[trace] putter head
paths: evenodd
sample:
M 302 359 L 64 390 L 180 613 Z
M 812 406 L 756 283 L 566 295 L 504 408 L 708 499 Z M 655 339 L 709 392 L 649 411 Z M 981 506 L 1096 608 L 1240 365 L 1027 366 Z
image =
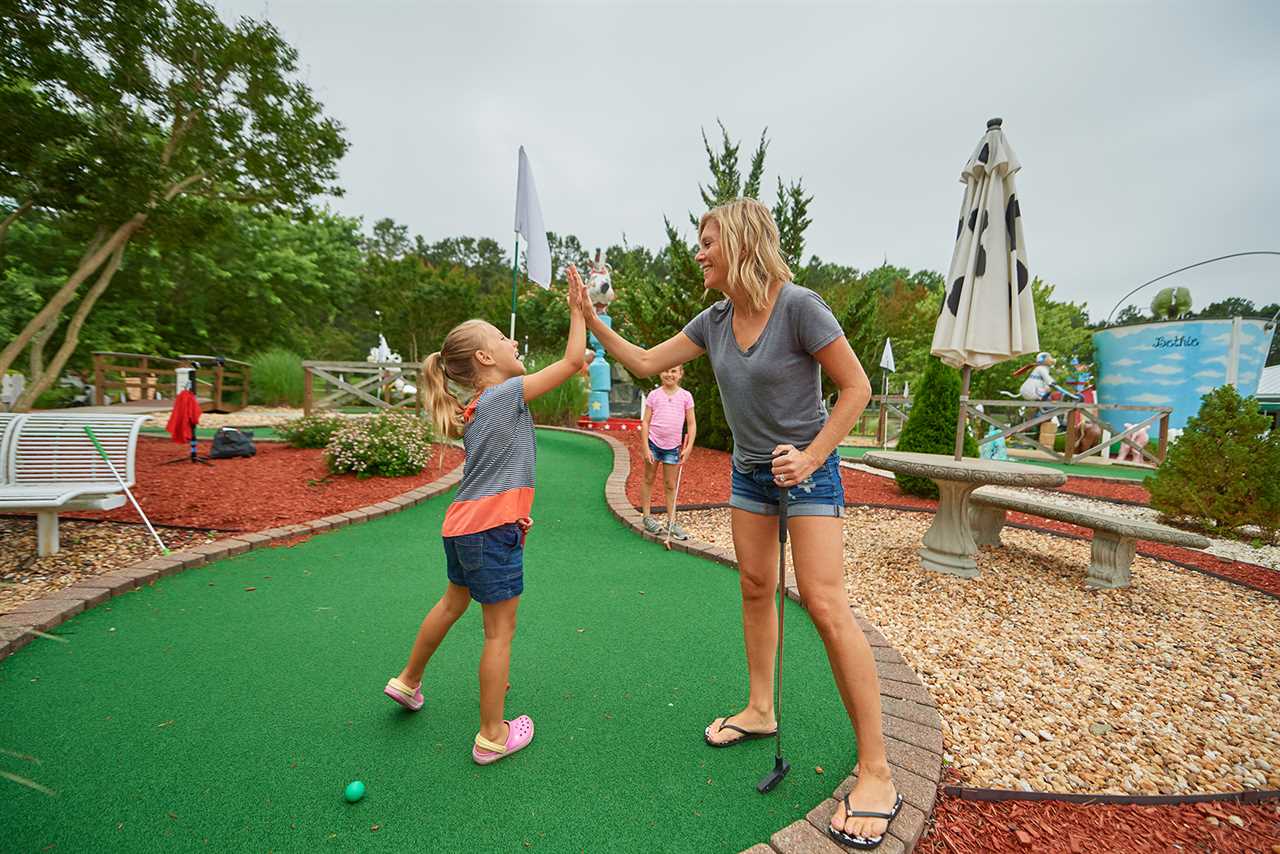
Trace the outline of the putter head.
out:
M 790 770 L 790 764 L 781 756 L 775 757 L 775 766 L 757 785 L 757 791 L 762 794 L 767 793 L 777 786 Z

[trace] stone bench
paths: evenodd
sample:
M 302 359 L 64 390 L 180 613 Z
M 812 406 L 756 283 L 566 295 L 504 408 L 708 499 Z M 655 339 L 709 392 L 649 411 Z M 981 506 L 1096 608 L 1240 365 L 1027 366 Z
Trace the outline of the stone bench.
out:
M 1203 536 L 1147 521 L 1122 518 L 1080 508 L 1052 503 L 1032 494 L 987 487 L 974 491 L 969 497 L 969 522 L 978 545 L 1001 546 L 1000 533 L 1009 510 L 1039 516 L 1091 529 L 1093 533 L 1091 559 L 1086 578 L 1087 586 L 1097 588 L 1120 588 L 1130 585 L 1132 563 L 1138 540 L 1199 549 L 1207 548 L 1211 543 Z

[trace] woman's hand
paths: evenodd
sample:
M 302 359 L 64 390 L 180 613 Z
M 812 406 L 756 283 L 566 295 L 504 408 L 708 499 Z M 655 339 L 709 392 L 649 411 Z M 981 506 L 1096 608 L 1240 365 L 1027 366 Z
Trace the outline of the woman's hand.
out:
M 774 481 L 777 486 L 787 488 L 795 486 L 807 478 L 822 464 L 806 451 L 800 450 L 789 444 L 782 444 L 775 447 L 773 452 L 772 469 L 774 476 Z

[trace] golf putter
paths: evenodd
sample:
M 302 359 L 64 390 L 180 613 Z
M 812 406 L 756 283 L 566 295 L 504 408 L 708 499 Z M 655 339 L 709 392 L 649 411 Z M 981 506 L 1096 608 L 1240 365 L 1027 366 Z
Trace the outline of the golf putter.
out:
M 779 539 L 778 618 L 778 636 L 776 656 L 775 677 L 776 754 L 774 768 L 757 783 L 757 791 L 762 794 L 767 793 L 777 786 L 790 770 L 790 764 L 783 758 L 781 748 L 781 691 L 783 648 L 784 608 L 787 597 L 785 583 L 789 489 L 780 489 L 779 504 Z
M 669 514 L 668 526 L 664 543 L 666 550 L 670 551 L 671 534 L 678 506 L 678 500 L 683 471 L 683 464 L 681 464 L 678 471 L 674 500 L 672 504 L 673 509 L 671 514 Z

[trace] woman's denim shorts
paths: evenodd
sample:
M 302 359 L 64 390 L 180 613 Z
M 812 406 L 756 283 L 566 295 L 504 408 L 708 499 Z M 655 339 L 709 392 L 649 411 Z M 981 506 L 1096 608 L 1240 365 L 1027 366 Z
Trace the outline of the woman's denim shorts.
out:
M 789 488 L 788 516 L 825 516 L 842 517 L 844 507 L 844 491 L 839 466 L 839 455 L 834 450 L 824 463 L 802 482 Z M 780 490 L 775 481 L 771 464 L 763 464 L 743 472 L 733 465 L 730 506 L 761 515 L 777 515 Z
M 649 439 L 648 445 L 654 459 L 657 463 L 661 463 L 675 465 L 680 463 L 680 448 L 670 449 L 661 449 Z
M 519 596 L 523 591 L 523 549 L 524 533 L 517 524 L 510 523 L 480 532 L 443 538 L 449 582 L 468 588 L 471 598 L 482 604 L 492 604 Z

